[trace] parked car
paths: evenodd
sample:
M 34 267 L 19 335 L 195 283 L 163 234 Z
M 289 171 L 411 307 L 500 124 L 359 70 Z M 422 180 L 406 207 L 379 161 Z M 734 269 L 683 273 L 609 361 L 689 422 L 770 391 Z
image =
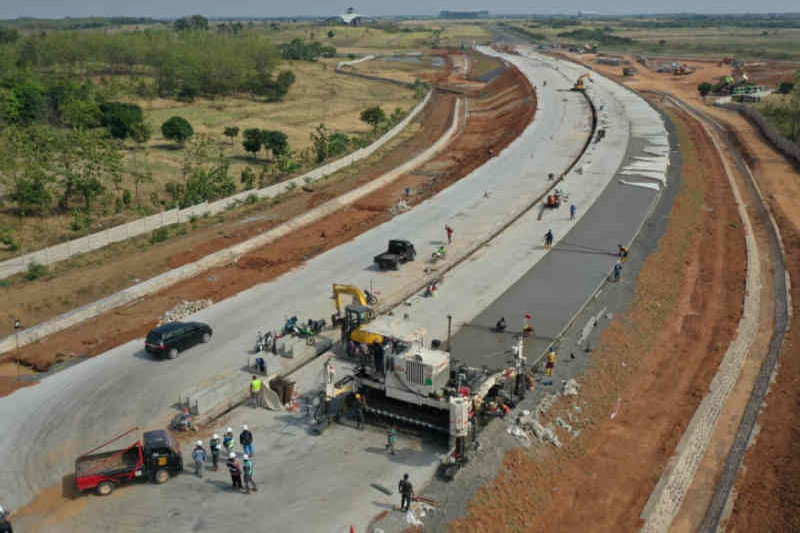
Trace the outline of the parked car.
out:
M 199 343 L 208 343 L 212 335 L 212 328 L 206 324 L 197 322 L 174 322 L 157 327 L 150 331 L 146 337 L 145 346 L 146 351 L 155 355 L 176 359 L 178 353 Z
M 13 533 L 13 529 L 12 525 L 10 521 L 10 514 L 0 501 L 0 533 Z
M 380 254 L 374 257 L 374 261 L 380 270 L 392 269 L 397 270 L 400 264 L 406 263 L 414 260 L 416 253 L 415 249 L 412 243 L 406 240 L 389 240 L 387 251 Z

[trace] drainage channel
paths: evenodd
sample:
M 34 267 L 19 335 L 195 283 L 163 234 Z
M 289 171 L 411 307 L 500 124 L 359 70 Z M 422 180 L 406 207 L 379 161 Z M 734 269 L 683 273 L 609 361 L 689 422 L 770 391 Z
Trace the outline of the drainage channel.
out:
M 774 288 L 775 292 L 774 327 L 766 357 L 762 364 L 757 378 L 727 457 L 712 498 L 698 531 L 713 532 L 717 530 L 723 513 L 738 475 L 745 451 L 753 435 L 758 416 L 767 394 L 771 378 L 775 371 L 789 322 L 788 280 L 783 246 L 778 227 L 749 168 L 731 141 L 727 129 L 716 119 L 707 114 L 692 107 L 668 93 L 657 91 L 642 91 L 657 95 L 668 100 L 681 109 L 710 125 L 717 133 L 739 169 L 747 177 L 745 181 L 751 193 L 757 200 L 755 206 L 759 217 L 767 230 L 770 254 L 774 271 Z

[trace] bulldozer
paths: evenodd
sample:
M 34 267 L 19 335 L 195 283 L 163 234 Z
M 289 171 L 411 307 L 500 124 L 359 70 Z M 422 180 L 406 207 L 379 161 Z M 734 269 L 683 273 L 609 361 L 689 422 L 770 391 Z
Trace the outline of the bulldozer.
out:
M 592 82 L 590 74 L 587 72 L 578 77 L 572 89 L 574 91 L 584 91 L 586 87 L 584 83 L 584 79 L 587 79 Z

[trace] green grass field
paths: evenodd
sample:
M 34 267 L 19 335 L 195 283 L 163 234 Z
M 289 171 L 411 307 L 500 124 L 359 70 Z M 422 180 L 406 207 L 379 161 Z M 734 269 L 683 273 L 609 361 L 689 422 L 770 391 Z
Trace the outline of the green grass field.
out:
M 615 30 L 609 34 L 621 37 L 628 37 L 634 40 L 633 44 L 607 45 L 601 46 L 600 51 L 617 51 L 636 52 L 661 55 L 678 55 L 702 57 L 707 56 L 717 57 L 728 56 L 751 60 L 757 59 L 800 60 L 800 28 L 773 28 L 721 26 L 702 28 L 634 28 L 626 27 L 623 20 L 605 19 L 561 28 L 554 28 L 531 21 L 506 21 L 509 25 L 543 35 L 549 41 L 582 45 L 588 42 L 558 37 L 558 34 L 578 29 L 601 29 L 607 25 Z

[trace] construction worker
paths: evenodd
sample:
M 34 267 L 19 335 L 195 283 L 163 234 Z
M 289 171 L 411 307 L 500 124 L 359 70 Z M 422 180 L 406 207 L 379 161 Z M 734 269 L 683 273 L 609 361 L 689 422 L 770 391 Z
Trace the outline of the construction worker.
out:
M 242 489 L 241 469 L 236 459 L 236 454 L 233 452 L 231 452 L 228 457 L 226 464 L 227 467 L 231 476 L 232 486 L 233 490 L 237 488 Z
M 396 455 L 395 449 L 396 435 L 396 431 L 394 427 L 391 427 L 387 432 L 387 441 L 386 448 L 388 452 L 392 455 Z
M 576 215 L 576 211 L 577 209 L 575 205 L 576 204 L 571 204 L 570 207 L 570 220 L 574 220 Z
M 221 447 L 221 442 L 218 434 L 214 434 L 210 440 L 209 445 L 211 453 L 213 470 L 216 471 L 218 470 L 218 465 Z
M 253 480 L 254 466 L 252 461 L 246 453 L 243 457 L 243 462 L 242 466 L 244 475 L 244 488 L 247 494 L 250 494 L 250 485 L 252 485 L 252 490 L 257 492 L 257 487 Z
M 497 322 L 495 327 L 496 331 L 501 333 L 504 332 L 507 326 L 506 322 L 504 317 L 501 317 Z
M 449 225 L 445 225 L 445 229 L 448 241 L 448 244 L 452 243 L 452 240 L 453 230 Z
M 545 248 L 547 249 L 551 248 L 554 238 L 553 234 L 551 229 L 548 229 L 547 233 L 545 235 Z
M 621 262 L 625 261 L 628 255 L 628 249 L 624 246 L 622 244 L 618 244 L 618 258 L 619 256 Z
M 229 454 L 233 452 L 234 442 L 234 438 L 232 428 L 228 427 L 223 437 L 223 441 L 222 443 L 225 450 Z
M 613 272 L 614 281 L 618 282 L 621 278 L 622 266 L 622 264 L 620 260 L 619 260 L 615 263 L 614 267 Z
M 355 417 L 356 421 L 356 425 L 358 430 L 363 430 L 364 426 L 365 418 L 365 399 L 360 393 L 356 393 L 355 397 L 354 412 Z
M 199 477 L 203 478 L 203 465 L 207 459 L 207 455 L 203 445 L 202 441 L 198 440 L 192 452 L 192 458 L 195 464 L 195 474 Z
M 556 359 L 556 353 L 555 349 L 552 345 L 548 354 L 547 359 L 545 370 L 545 374 L 548 376 L 552 376 L 555 365 Z
M 255 375 L 253 375 L 250 385 L 250 400 L 251 406 L 256 407 L 263 407 L 262 396 L 262 383 L 260 379 Z
M 398 490 L 401 495 L 401 510 L 408 511 L 414 494 L 413 486 L 409 480 L 409 474 L 405 472 L 403 479 L 399 482 L 398 486 Z
M 243 449 L 243 453 L 247 456 L 254 457 L 253 446 L 253 435 L 246 424 L 245 424 L 241 433 L 240 434 L 239 439 Z

